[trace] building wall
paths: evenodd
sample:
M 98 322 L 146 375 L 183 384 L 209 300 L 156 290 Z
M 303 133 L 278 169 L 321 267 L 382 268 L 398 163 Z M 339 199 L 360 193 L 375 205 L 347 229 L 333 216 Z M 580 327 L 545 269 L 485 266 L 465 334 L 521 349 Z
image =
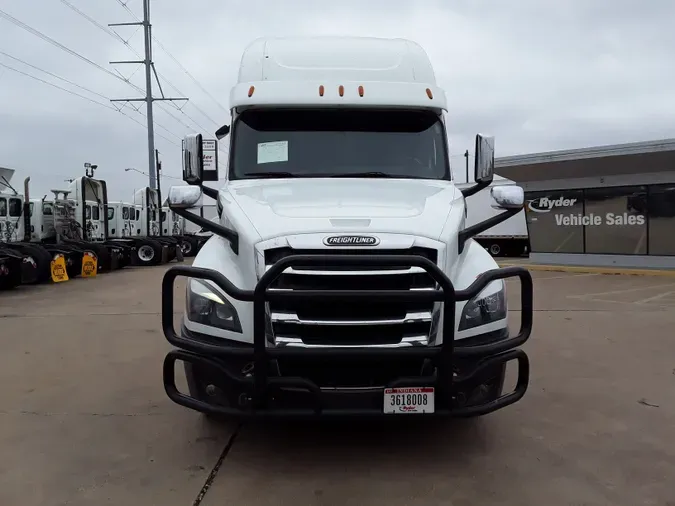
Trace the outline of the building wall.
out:
M 581 157 L 577 159 L 556 155 L 565 160 L 547 160 L 547 154 L 524 156 L 522 161 L 506 160 L 497 163 L 496 171 L 501 175 L 515 180 L 524 188 L 526 195 L 526 218 L 531 246 L 531 259 L 536 262 L 559 263 L 582 265 L 616 265 L 642 267 L 675 268 L 675 151 L 613 156 Z

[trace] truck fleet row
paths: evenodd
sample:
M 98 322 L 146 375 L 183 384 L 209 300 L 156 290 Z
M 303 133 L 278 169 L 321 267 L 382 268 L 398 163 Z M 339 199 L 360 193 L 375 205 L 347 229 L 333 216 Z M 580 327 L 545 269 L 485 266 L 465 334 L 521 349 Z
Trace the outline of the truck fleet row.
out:
M 155 265 L 194 256 L 209 236 L 187 229 L 185 220 L 160 204 L 159 191 L 146 187 L 135 192 L 132 202 L 108 202 L 106 181 L 93 178 L 93 173 L 73 179 L 65 189 L 52 190 L 53 197 L 33 198 L 30 193 L 30 178 L 26 178 L 22 189 L 14 187 L 11 182 L 14 170 L 0 168 L 0 289 L 14 288 L 20 285 L 64 281 L 77 276 L 88 277 L 133 265 Z

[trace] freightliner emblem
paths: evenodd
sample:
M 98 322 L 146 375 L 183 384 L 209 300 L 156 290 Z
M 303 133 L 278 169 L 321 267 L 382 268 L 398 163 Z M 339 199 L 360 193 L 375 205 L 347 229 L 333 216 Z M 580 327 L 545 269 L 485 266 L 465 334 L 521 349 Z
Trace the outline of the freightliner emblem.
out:
M 378 237 L 359 235 L 343 235 L 339 236 L 332 236 L 324 238 L 323 243 L 327 246 L 374 246 L 378 245 L 380 241 Z

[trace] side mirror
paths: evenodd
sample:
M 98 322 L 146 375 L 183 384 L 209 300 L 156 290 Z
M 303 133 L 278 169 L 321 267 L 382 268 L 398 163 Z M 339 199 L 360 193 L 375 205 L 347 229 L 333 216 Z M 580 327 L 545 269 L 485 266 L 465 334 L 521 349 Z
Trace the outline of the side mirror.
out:
M 203 179 L 203 140 L 201 134 L 190 134 L 185 137 L 183 141 L 183 180 L 192 185 L 198 185 L 202 183 Z
M 170 209 L 188 209 L 196 206 L 202 197 L 202 191 L 200 187 L 192 186 L 172 186 L 169 191 L 168 200 Z
M 504 185 L 502 186 L 494 186 L 491 190 L 491 207 L 495 209 L 509 210 L 522 209 L 524 205 L 524 191 L 522 187 L 513 185 Z
M 494 137 L 484 136 L 480 134 L 476 134 L 474 178 L 476 183 L 481 183 L 489 185 L 492 182 L 494 173 Z
M 220 127 L 220 128 L 216 130 L 215 135 L 218 140 L 220 140 L 229 134 L 230 130 L 230 126 L 228 125 L 224 125 Z

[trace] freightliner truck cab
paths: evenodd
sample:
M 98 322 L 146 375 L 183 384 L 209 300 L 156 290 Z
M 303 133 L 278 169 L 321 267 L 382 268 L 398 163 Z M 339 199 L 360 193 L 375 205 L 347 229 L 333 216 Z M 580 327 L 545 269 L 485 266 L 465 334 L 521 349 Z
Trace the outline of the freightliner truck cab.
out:
M 238 81 L 230 93 L 231 119 L 214 136 L 230 143 L 225 184 L 217 190 L 206 183 L 218 180 L 217 168 L 205 161 L 202 135 L 186 136 L 183 148 L 184 179 L 189 185 L 172 187 L 168 198 L 171 210 L 214 234 L 198 253 L 192 266 L 171 267 L 163 279 L 163 331 L 174 348 L 164 361 L 164 387 L 172 401 L 211 416 L 260 417 L 484 415 L 522 399 L 528 386 L 529 362 L 520 346 L 530 337 L 532 325 L 532 283 L 529 271 L 520 267 L 502 268 L 472 237 L 518 213 L 523 207 L 523 189 L 514 185 L 493 188 L 491 205 L 504 212 L 466 228 L 466 199 L 492 183 L 494 163 L 494 138 L 477 134 L 475 149 L 475 185 L 460 191 L 453 181 L 449 160 L 445 93 L 437 84 L 429 58 L 420 46 L 408 40 L 346 37 L 262 38 L 251 43 L 242 56 Z M 505 279 L 520 278 L 522 323 L 517 333 L 509 333 Z M 174 328 L 174 281 L 179 275 L 189 279 L 181 327 Z M 205 195 L 217 201 L 219 220 L 210 221 L 188 211 Z M 514 391 L 502 393 L 506 362 L 517 362 L 518 378 Z M 175 363 L 183 361 L 189 392 L 179 392 L 174 381 Z

